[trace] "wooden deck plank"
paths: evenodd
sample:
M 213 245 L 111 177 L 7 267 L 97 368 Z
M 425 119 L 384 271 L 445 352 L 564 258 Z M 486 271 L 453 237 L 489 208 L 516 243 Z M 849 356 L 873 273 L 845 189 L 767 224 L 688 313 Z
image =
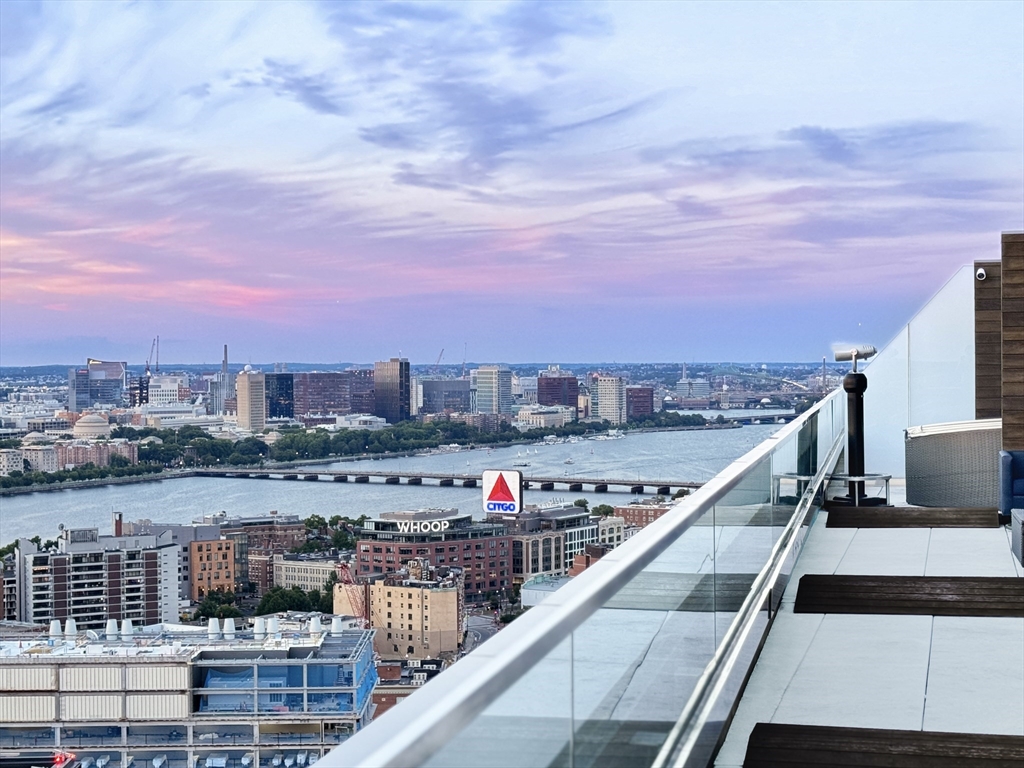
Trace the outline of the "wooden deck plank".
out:
M 1024 579 L 1009 577 L 922 577 L 900 576 L 858 576 L 807 574 L 800 579 L 794 609 L 796 613 L 864 614 L 956 616 L 995 616 L 1024 617 Z
M 1024 761 L 1024 737 L 1018 736 L 854 728 L 773 723 L 757 723 L 751 732 L 744 763 L 745 768 L 762 768 L 791 765 L 848 766 L 887 766 L 891 768 L 925 768 L 949 766 L 977 766 L 981 768 L 1019 767 Z
M 829 510 L 826 526 L 830 528 L 999 528 L 998 510 L 994 508 L 918 508 L 914 507 L 852 508 L 837 507 Z

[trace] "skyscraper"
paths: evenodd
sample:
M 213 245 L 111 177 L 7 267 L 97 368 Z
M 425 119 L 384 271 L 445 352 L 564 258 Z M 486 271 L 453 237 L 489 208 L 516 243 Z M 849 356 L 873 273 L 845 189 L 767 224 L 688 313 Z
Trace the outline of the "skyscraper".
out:
M 266 398 L 265 377 L 263 373 L 254 371 L 250 365 L 246 365 L 243 371 L 236 378 L 237 416 L 238 428 L 254 433 L 262 432 L 265 427 L 267 405 Z
M 489 365 L 477 369 L 477 383 L 476 408 L 479 413 L 508 414 L 512 412 L 512 372 L 507 366 Z
M 622 424 L 626 419 L 625 380 L 621 377 L 599 375 L 596 380 L 597 405 L 595 415 L 600 418 L 608 421 L 613 424 Z
M 71 368 L 68 372 L 68 412 L 79 413 L 92 405 L 89 386 L 89 368 Z
M 409 419 L 410 415 L 410 364 L 406 358 L 392 358 L 386 362 L 375 362 L 374 371 L 374 398 L 375 402 L 374 415 L 385 419 L 388 423 L 392 424 Z
M 294 383 L 294 374 L 287 372 L 277 372 L 270 374 L 265 374 L 265 384 L 268 409 L 268 418 L 293 418 L 295 414 Z

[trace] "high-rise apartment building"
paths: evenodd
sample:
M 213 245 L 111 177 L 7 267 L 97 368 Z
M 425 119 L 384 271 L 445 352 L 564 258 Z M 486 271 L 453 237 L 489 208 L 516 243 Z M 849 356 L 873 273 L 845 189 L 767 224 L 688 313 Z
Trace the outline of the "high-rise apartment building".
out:
M 626 394 L 625 379 L 621 377 L 599 375 L 596 379 L 597 404 L 594 413 L 597 417 L 608 421 L 613 424 L 620 424 L 626 421 Z
M 537 402 L 541 405 L 559 405 L 577 408 L 579 393 L 579 383 L 577 378 L 568 372 L 563 371 L 557 366 L 550 366 L 547 370 L 540 372 L 537 381 Z
M 179 596 L 178 580 L 179 546 L 168 536 L 100 536 L 97 529 L 64 529 L 57 540 L 57 550 L 40 551 L 35 542 L 19 538 L 15 554 L 16 584 L 19 608 L 19 621 L 44 624 L 54 619 L 74 619 L 80 629 L 102 629 L 109 619 L 130 619 L 141 624 L 178 621 Z
M 265 389 L 265 375 L 260 372 L 254 371 L 250 365 L 246 365 L 243 371 L 236 378 L 237 418 L 238 428 L 254 433 L 262 432 L 265 427 L 267 407 Z
M 392 358 L 386 362 L 376 362 L 374 368 L 374 415 L 384 418 L 390 425 L 410 419 L 410 364 L 406 358 Z
M 489 365 L 477 368 L 476 379 L 476 409 L 479 413 L 502 414 L 509 414 L 512 410 L 512 372 L 507 366 Z

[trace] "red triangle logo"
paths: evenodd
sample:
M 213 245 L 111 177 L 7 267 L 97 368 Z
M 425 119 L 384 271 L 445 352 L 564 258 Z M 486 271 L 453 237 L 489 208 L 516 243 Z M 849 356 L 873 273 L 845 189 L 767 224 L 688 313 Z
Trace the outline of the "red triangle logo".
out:
M 511 492 L 503 474 L 499 474 L 497 480 L 493 486 L 489 495 L 487 501 L 506 502 L 515 502 L 515 498 Z

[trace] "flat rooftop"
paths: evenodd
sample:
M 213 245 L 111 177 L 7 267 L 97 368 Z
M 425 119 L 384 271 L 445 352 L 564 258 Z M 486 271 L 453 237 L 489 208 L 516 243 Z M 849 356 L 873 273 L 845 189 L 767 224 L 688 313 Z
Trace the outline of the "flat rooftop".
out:
M 1024 577 L 1024 570 L 1010 553 L 1009 528 L 827 528 L 828 512 L 822 509 L 811 528 L 778 613 L 742 697 L 725 742 L 714 764 L 720 768 L 742 766 L 754 723 L 769 723 L 1024 736 L 1024 618 L 999 616 L 948 616 L 793 612 L 800 578 L 808 573 L 857 576 Z M 904 497 L 902 483 L 893 481 L 893 502 L 899 507 Z

